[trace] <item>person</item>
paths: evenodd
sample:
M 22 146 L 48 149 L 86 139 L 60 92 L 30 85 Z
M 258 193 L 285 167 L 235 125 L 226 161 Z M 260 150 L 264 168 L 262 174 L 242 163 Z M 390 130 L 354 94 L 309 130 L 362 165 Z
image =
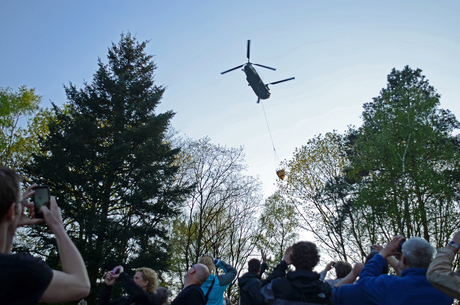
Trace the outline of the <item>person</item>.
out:
M 62 223 L 61 212 L 54 197 L 50 196 L 49 207 L 43 206 L 40 211 L 43 215 L 44 219 L 36 219 L 33 203 L 28 203 L 27 199 L 34 193 L 33 189 L 34 185 L 29 186 L 21 199 L 20 190 L 20 179 L 17 173 L 11 169 L 4 167 L 0 167 L 0 268 L 1 272 L 0 281 L 1 290 L 0 295 L 1 303 L 10 305 L 19 304 L 36 304 L 40 301 L 51 303 L 58 303 L 78 300 L 86 297 L 90 291 L 90 283 L 84 262 L 78 250 L 67 234 Z M 25 253 L 10 254 L 15 233 L 18 227 L 38 224 L 42 222 L 46 223 L 56 238 L 58 251 L 63 271 L 53 270 L 42 260 Z M 32 219 L 24 213 L 25 206 L 29 209 Z
M 206 304 L 211 305 L 223 305 L 223 294 L 226 289 L 237 275 L 237 270 L 233 267 L 231 265 L 227 264 L 219 259 L 213 258 L 209 256 L 203 256 L 198 262 L 207 266 L 210 272 L 209 277 L 201 287 L 205 295 L 208 294 L 208 300 Z M 217 267 L 221 268 L 225 274 L 215 276 L 213 273 Z
M 448 243 L 444 249 L 439 249 L 434 260 L 430 265 L 427 272 L 427 279 L 432 285 L 442 292 L 453 298 L 460 299 L 460 273 L 452 271 L 452 263 L 459 250 L 460 240 L 460 231 L 457 231 L 453 236 L 452 240 Z
M 167 305 L 169 296 L 172 294 L 170 290 L 164 287 L 159 287 L 156 289 L 156 293 L 158 302 L 159 305 Z
M 207 280 L 210 274 L 207 266 L 203 264 L 196 264 L 191 266 L 187 272 L 184 277 L 184 288 L 178 295 L 171 303 L 170 305 L 205 305 L 206 303 L 205 297 L 203 292 L 200 286 Z
M 248 272 L 239 278 L 238 279 L 238 285 L 240 289 L 240 305 L 251 305 L 249 304 L 259 305 L 268 304 L 267 302 L 260 292 L 261 286 L 261 282 L 260 278 L 267 266 L 266 262 L 266 258 L 262 251 L 262 257 L 263 261 L 262 265 L 258 259 L 253 259 L 249 260 L 248 265 Z
M 301 241 L 287 248 L 284 257 L 269 277 L 262 282 L 262 286 L 261 293 L 270 304 L 291 304 L 291 302 L 307 302 L 317 304 L 330 304 L 332 300 L 332 289 L 329 284 L 319 280 L 320 275 L 312 270 L 318 264 L 320 257 L 316 246 L 313 242 Z M 286 270 L 292 263 L 297 270 L 288 272 L 286 276 Z
M 106 274 L 105 281 L 98 300 L 98 305 L 128 305 L 135 304 L 135 305 L 142 304 L 142 305 L 159 304 L 155 294 L 158 286 L 158 280 L 156 272 L 149 268 L 143 267 L 137 269 L 133 278 L 131 278 L 128 274 L 124 272 L 124 268 L 122 266 L 118 266 L 114 268 L 115 274 L 111 270 Z M 129 295 L 110 301 L 110 297 L 112 293 L 112 288 L 118 278 L 120 282 L 128 294 Z
M 325 269 L 321 272 L 320 273 L 320 279 L 321 281 L 325 281 L 327 283 L 332 287 L 334 286 L 349 274 L 352 270 L 352 266 L 348 262 L 340 261 L 336 262 L 332 261 L 326 265 Z M 332 268 L 333 267 L 334 267 L 336 272 L 336 279 L 332 280 L 332 279 L 325 280 L 328 270 L 329 272 Z
M 401 253 L 397 251 L 398 247 L 404 238 L 400 236 L 396 236 L 377 254 L 363 267 L 359 275 L 360 277 L 355 285 L 345 285 L 333 288 L 334 298 L 334 304 L 338 305 L 345 304 L 389 304 L 393 305 L 426 304 L 448 305 L 452 304 L 453 299 L 442 293 L 435 288 L 427 281 L 426 276 L 427 269 L 432 259 L 435 249 L 425 240 L 418 237 L 413 237 L 404 242 Z M 401 271 L 401 276 L 382 274 L 382 270 L 387 263 L 386 258 L 391 255 L 402 255 L 399 263 Z M 347 286 L 355 286 L 359 288 L 359 293 L 351 293 L 347 290 L 341 288 Z

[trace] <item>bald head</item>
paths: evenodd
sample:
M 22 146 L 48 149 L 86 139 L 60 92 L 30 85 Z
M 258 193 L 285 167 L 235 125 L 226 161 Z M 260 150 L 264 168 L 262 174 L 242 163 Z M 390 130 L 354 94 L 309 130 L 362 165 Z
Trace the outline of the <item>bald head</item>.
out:
M 203 264 L 194 264 L 187 272 L 187 273 L 184 278 L 185 284 L 184 286 L 186 287 L 193 284 L 201 285 L 206 281 L 210 274 L 209 270 L 207 266 Z

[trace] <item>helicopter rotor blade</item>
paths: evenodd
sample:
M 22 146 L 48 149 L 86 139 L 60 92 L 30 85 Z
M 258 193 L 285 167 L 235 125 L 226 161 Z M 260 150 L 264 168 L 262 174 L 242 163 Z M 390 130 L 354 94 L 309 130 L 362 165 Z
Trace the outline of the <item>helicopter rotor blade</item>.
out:
M 258 64 L 252 64 L 254 65 L 268 69 L 275 71 L 277 70 L 274 68 L 273 68 L 266 66 Z
M 250 40 L 248 40 L 247 43 L 247 53 L 248 63 L 250 59 Z
M 223 72 L 221 72 L 221 74 L 225 74 L 226 73 L 240 68 L 244 66 L 244 64 L 236 67 Z
M 272 85 L 288 81 L 296 79 L 294 78 L 296 77 L 292 77 L 290 78 L 274 82 L 267 84 L 265 85 Z

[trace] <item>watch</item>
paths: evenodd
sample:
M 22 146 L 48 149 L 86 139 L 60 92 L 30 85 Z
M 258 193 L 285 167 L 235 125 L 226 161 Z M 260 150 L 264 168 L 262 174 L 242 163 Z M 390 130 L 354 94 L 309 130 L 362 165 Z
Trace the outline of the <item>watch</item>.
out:
M 458 244 L 453 240 L 451 240 L 448 244 L 456 249 L 456 252 L 458 252 L 460 248 Z

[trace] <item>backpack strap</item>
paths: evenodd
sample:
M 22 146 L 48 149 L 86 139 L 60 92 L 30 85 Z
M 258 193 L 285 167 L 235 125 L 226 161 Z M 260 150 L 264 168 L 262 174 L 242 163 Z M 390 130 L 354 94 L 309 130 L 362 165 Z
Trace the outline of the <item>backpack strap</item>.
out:
M 205 296 L 205 299 L 206 303 L 208 302 L 208 298 L 211 291 L 213 287 L 215 280 L 215 276 L 214 276 L 211 284 Z

